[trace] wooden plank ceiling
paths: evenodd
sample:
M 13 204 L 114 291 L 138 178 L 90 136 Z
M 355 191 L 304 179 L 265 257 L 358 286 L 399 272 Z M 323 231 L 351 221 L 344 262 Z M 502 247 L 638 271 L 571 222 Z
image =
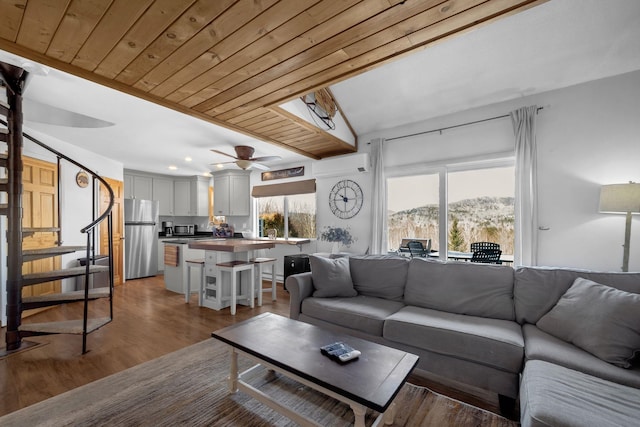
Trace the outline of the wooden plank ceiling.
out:
M 280 109 L 277 105 L 348 78 L 455 34 L 544 2 L 543 0 L 254 0 L 0 0 L 0 49 L 240 132 L 316 159 L 353 152 L 356 148 Z

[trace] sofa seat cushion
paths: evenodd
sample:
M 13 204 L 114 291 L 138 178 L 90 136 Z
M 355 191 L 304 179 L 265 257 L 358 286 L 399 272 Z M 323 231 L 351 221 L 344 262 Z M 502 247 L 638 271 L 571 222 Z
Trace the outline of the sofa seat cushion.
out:
M 482 364 L 507 371 L 516 373 L 521 371 L 524 353 L 524 343 L 520 325 L 512 321 L 471 316 L 451 313 L 412 306 L 408 306 L 389 316 L 385 323 L 383 335 L 385 339 L 437 353 Z
M 638 425 L 640 417 L 640 389 L 622 385 L 544 361 L 528 361 L 525 366 L 520 389 L 521 427 L 573 426 L 578 427 L 592 426 L 605 427 Z
M 383 324 L 387 317 L 404 307 L 403 303 L 380 298 L 371 297 L 363 295 L 359 295 L 355 297 L 343 298 L 317 298 L 313 297 L 304 299 L 302 303 L 301 312 L 307 316 L 322 320 L 337 325 L 357 330 L 371 335 L 382 336 Z
M 444 262 L 432 260 L 415 259 L 410 260 L 404 296 L 404 300 L 407 305 L 427 308 L 460 314 L 508 320 L 515 320 L 513 297 L 514 269 L 508 266 L 460 262 Z
M 640 365 L 628 370 L 615 366 L 600 359 L 590 353 L 551 335 L 541 330 L 534 325 L 526 324 L 522 327 L 525 344 L 525 354 L 526 360 L 540 360 L 561 365 L 570 369 L 579 371 L 611 381 L 633 387 L 640 388 Z

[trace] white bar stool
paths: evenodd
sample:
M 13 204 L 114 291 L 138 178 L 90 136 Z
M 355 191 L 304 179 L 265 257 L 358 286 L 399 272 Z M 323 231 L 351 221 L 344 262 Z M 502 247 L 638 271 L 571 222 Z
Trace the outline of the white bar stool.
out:
M 191 267 L 200 268 L 200 282 L 198 288 L 198 305 L 202 306 L 203 295 L 204 291 L 205 277 L 205 267 L 204 269 L 205 259 L 194 259 L 192 260 L 185 260 L 187 267 L 187 284 L 185 294 L 185 302 L 189 303 L 190 296 L 191 292 Z
M 256 266 L 257 270 L 257 278 L 258 302 L 258 306 L 262 306 L 262 293 L 265 292 L 271 291 L 272 295 L 272 301 L 276 301 L 276 292 L 277 288 L 276 283 L 276 271 L 275 264 L 277 260 L 276 258 L 257 257 L 251 260 Z M 271 288 L 262 288 L 262 283 L 263 281 L 262 276 L 264 267 L 271 265 L 271 281 L 272 285 Z
M 236 273 L 244 271 L 250 271 L 250 289 L 247 296 L 249 300 L 250 306 L 252 309 L 254 306 L 254 301 L 253 297 L 255 294 L 255 285 L 254 264 L 251 262 L 236 260 L 235 261 L 225 262 L 216 264 L 220 273 L 220 278 L 222 283 L 222 272 L 228 272 L 231 276 L 231 301 L 230 308 L 232 316 L 236 314 L 237 292 L 237 278 Z M 219 289 L 222 289 L 221 284 Z

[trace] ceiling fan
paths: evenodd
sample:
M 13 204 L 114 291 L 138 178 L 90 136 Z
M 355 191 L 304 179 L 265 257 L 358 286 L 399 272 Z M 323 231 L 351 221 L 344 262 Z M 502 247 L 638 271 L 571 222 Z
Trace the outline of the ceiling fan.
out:
M 237 156 L 235 156 L 213 149 L 210 151 L 235 159 L 235 161 L 224 163 L 234 163 L 243 170 L 246 170 L 253 167 L 257 169 L 269 170 L 269 167 L 258 162 L 265 162 L 269 161 L 280 160 L 281 156 L 266 156 L 253 158 L 254 148 L 249 146 L 240 145 L 234 147 Z

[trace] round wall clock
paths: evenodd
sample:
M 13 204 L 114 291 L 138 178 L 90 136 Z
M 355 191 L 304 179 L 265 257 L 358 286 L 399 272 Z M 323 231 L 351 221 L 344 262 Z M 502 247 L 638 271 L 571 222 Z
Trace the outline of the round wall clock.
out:
M 348 219 L 354 217 L 361 209 L 363 202 L 363 193 L 360 186 L 355 181 L 346 179 L 348 180 L 342 180 L 336 183 L 331 190 L 329 197 L 329 206 L 333 214 L 342 219 Z
M 79 187 L 84 188 L 86 188 L 89 184 L 89 179 L 88 175 L 85 171 L 81 170 L 76 175 L 76 183 Z

